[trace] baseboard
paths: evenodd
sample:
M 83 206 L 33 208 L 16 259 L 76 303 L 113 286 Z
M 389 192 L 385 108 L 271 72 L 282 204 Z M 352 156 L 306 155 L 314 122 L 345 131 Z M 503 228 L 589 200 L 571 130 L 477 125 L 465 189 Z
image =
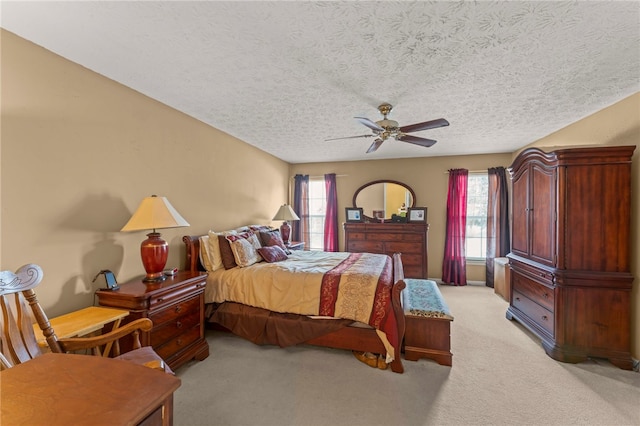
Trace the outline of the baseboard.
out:
M 487 282 L 483 281 L 479 281 L 467 280 L 467 285 L 472 285 L 485 286 Z M 445 285 L 441 278 L 426 278 L 429 280 L 435 281 L 438 285 Z

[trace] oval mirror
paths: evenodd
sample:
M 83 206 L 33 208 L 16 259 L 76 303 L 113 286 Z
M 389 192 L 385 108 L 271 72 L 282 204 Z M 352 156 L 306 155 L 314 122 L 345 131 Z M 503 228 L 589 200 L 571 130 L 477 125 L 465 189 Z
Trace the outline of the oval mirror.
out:
M 363 213 L 367 221 L 377 221 L 380 219 L 391 219 L 393 214 L 402 214 L 407 208 L 415 206 L 415 193 L 409 186 L 399 181 L 387 180 L 377 180 L 365 184 L 356 190 L 353 197 L 353 206 L 357 208 L 363 208 Z

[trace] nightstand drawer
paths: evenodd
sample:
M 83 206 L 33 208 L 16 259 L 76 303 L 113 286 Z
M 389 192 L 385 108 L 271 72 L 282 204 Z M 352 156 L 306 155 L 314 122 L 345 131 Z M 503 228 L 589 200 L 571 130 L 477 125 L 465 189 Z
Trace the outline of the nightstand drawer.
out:
M 176 354 L 200 339 L 200 326 L 198 325 L 186 331 L 182 334 L 165 343 L 158 347 L 154 346 L 154 350 L 165 360 Z
M 199 290 L 202 292 L 206 284 L 206 281 L 199 280 L 201 281 L 191 282 L 184 285 L 175 286 L 170 292 L 165 292 L 156 296 L 151 297 L 149 301 L 149 310 L 157 309 L 163 306 L 171 304 L 182 298 L 193 294 Z
M 199 313 L 200 307 L 200 302 L 199 297 L 193 297 L 191 298 L 180 302 L 156 312 L 150 313 L 149 318 L 154 322 L 154 330 L 165 322 L 170 321 L 180 316 L 193 312 Z
M 194 326 L 199 324 L 200 320 L 200 311 L 192 311 L 190 314 L 183 315 L 162 324 L 156 327 L 155 322 L 152 332 L 151 330 L 150 343 L 154 348 L 159 346 L 171 339 L 185 332 Z

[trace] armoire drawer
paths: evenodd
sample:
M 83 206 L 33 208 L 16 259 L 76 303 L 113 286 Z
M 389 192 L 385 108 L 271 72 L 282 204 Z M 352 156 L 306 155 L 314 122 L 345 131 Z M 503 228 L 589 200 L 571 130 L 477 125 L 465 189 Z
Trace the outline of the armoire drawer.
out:
M 523 294 L 514 289 L 512 296 L 512 305 L 525 314 L 533 321 L 544 329 L 552 336 L 554 335 L 554 314 Z
M 553 313 L 555 300 L 554 293 L 554 289 L 533 280 L 521 274 L 517 271 L 512 272 L 513 290 L 518 292 L 533 300 Z

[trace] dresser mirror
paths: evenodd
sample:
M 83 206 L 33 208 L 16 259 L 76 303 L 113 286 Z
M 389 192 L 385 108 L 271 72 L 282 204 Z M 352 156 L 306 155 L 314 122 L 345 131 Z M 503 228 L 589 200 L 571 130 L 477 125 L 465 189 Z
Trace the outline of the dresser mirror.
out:
M 415 193 L 409 186 L 399 181 L 387 180 L 377 180 L 365 184 L 356 190 L 353 197 L 353 207 L 358 208 L 362 208 L 365 221 L 372 222 L 376 222 L 382 219 L 391 221 L 392 215 L 404 215 L 407 209 L 415 206 Z

